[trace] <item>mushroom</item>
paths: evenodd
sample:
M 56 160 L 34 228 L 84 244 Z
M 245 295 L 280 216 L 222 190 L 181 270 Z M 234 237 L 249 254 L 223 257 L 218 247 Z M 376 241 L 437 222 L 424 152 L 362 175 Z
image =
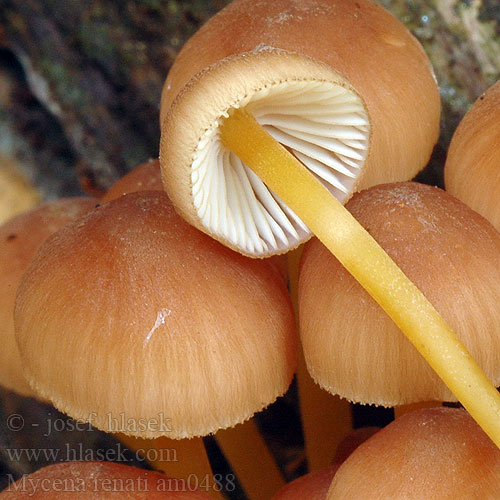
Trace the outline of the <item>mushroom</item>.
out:
M 199 490 L 194 479 L 191 483 L 175 478 L 169 478 L 160 473 L 141 469 L 116 463 L 115 462 L 66 462 L 58 463 L 44 467 L 29 475 L 25 475 L 16 482 L 12 482 L 0 495 L 0 500 L 22 500 L 29 498 L 36 500 L 91 500 L 123 499 L 136 500 L 209 500 L 213 498 L 208 494 Z
M 339 467 L 358 446 L 380 429 L 373 427 L 364 427 L 353 431 L 345 437 L 336 453 L 333 465 L 324 468 L 304 475 L 287 484 L 276 493 L 271 500 L 325 500 L 328 491 L 333 478 Z M 331 450 L 332 455 L 336 450 Z
M 500 123 L 500 80 L 477 100 L 462 120 L 454 134 L 449 149 L 444 170 L 446 190 L 464 202 L 491 222 L 500 231 L 500 213 L 499 206 L 500 184 L 500 149 L 499 145 Z
M 500 497 L 500 451 L 464 410 L 452 408 L 430 408 L 409 413 L 396 420 L 359 446 L 341 466 L 335 475 L 327 496 L 327 500 L 396 500 L 417 499 L 435 500 L 478 499 L 495 499 Z
M 219 446 L 235 472 L 242 486 L 250 498 L 268 497 L 284 484 L 283 477 L 253 418 L 233 428 L 218 431 L 215 437 Z M 100 201 L 105 202 L 110 201 L 128 193 L 145 190 L 163 190 L 160 171 L 160 166 L 158 160 L 151 160 L 140 165 L 120 179 L 111 187 Z M 157 442 L 148 443 L 143 440 L 131 439 L 121 435 L 121 440 L 133 449 L 146 449 L 152 446 L 160 446 Z M 276 268 L 286 280 L 286 257 L 282 255 L 276 255 L 269 258 L 268 262 Z M 163 464 L 153 461 L 151 465 L 158 468 L 162 468 Z M 262 479 L 258 482 L 254 481 L 257 475 Z M 255 461 L 254 456 L 259 456 L 259 460 Z
M 16 334 L 28 381 L 38 392 L 74 418 L 91 422 L 98 428 L 146 438 L 165 436 L 175 439 L 203 436 L 246 420 L 285 392 L 291 380 L 296 364 L 296 343 L 293 315 L 287 290 L 277 270 L 266 262 L 246 258 L 226 248 L 178 218 L 165 192 L 134 192 L 105 204 L 48 239 L 26 272 L 18 294 L 15 313 Z M 134 424 L 156 422 L 157 426 L 110 428 L 123 421 Z
M 340 465 L 348 458 L 356 448 L 380 430 L 380 428 L 375 426 L 367 426 L 358 428 L 350 432 L 340 443 L 335 452 L 333 463 Z
M 308 471 L 313 472 L 322 470 L 331 464 L 332 455 L 353 428 L 353 416 L 350 402 L 330 394 L 318 386 L 311 377 L 307 369 L 302 348 L 299 348 L 299 361 L 296 375 L 299 407 L 300 409 L 305 453 Z M 299 322 L 298 295 L 299 264 L 302 253 L 303 245 L 287 254 L 288 262 L 288 281 L 297 323 Z
M 496 385 L 500 385 L 500 288 L 500 235 L 485 219 L 458 200 L 440 189 L 416 183 L 398 183 L 372 187 L 355 195 L 346 206 L 419 288 L 453 328 L 472 355 Z M 299 286 L 300 329 L 303 348 L 309 370 L 315 380 L 328 391 L 356 402 L 392 406 L 422 401 L 456 401 L 455 397 L 407 341 L 396 325 L 318 240 L 313 240 L 306 247 L 302 258 Z M 465 376 L 457 366 L 457 377 Z
M 313 472 L 307 474 L 289 483 L 282 488 L 273 496 L 271 500 L 325 500 L 330 485 L 335 474 L 339 467 L 339 463 L 329 467 Z
M 123 177 L 113 184 L 101 199 L 102 203 L 108 202 L 125 194 L 140 191 L 163 191 L 163 186 L 161 178 L 159 160 L 157 159 L 152 159 L 139 165 Z
M 383 8 L 369 0 L 307 0 L 303 2 L 235 0 L 210 20 L 186 43 L 170 70 L 163 91 L 161 109 L 162 136 L 160 157 L 166 189 L 180 214 L 192 224 L 231 247 L 252 257 L 286 252 L 311 236 L 310 230 L 292 210 L 225 146 L 219 135 L 222 122 L 234 109 L 246 109 L 279 142 L 289 149 L 339 200 L 346 201 L 358 186 L 364 187 L 381 182 L 410 179 L 427 163 L 439 133 L 440 103 L 438 89 L 430 63 L 421 46 L 404 25 Z
M 45 239 L 69 222 L 79 217 L 94 208 L 97 200 L 89 198 L 69 198 L 45 203 L 34 209 L 16 216 L 0 226 L 0 335 L 2 346 L 0 350 L 0 385 L 24 396 L 36 396 L 25 380 L 22 371 L 22 367 L 15 339 L 13 315 L 16 292 L 24 272 L 39 247 Z

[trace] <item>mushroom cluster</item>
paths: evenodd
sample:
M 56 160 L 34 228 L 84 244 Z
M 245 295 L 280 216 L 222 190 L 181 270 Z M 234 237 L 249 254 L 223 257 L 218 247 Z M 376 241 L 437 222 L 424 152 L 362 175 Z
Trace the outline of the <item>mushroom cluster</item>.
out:
M 8 387 L 47 400 L 72 417 L 106 431 L 117 431 L 155 448 L 159 439 L 189 440 L 179 467 L 169 469 L 181 477 L 206 466 L 206 457 L 196 451 L 201 437 L 243 424 L 287 391 L 297 368 L 300 347 L 312 377 L 321 387 L 350 401 L 386 406 L 429 401 L 460 401 L 473 417 L 463 410 L 435 408 L 405 415 L 358 446 L 374 429 L 352 435 L 336 449 L 328 450 L 331 466 L 279 489 L 283 479 L 255 427 L 243 434 L 229 432 L 220 442 L 250 499 L 351 499 L 455 498 L 457 487 L 470 499 L 481 481 L 485 498 L 496 498 L 500 467 L 500 396 L 490 381 L 500 385 L 500 291 L 500 235 L 490 223 L 459 200 L 437 188 L 409 181 L 427 164 L 439 132 L 440 101 L 437 83 L 424 50 L 403 24 L 371 0 L 233 1 L 187 42 L 168 75 L 162 95 L 160 159 L 143 164 L 112 187 L 99 202 L 86 198 L 73 210 L 60 201 L 65 216 L 57 225 L 39 215 L 22 230 L 38 240 L 14 246 L 22 231 L 18 217 L 0 229 L 0 246 L 8 259 L 21 262 L 14 278 L 7 277 L 7 294 L 0 311 L 8 319 L 6 373 L 16 375 Z M 482 128 L 497 122 L 498 83 L 463 120 L 453 141 L 447 165 L 446 183 L 458 192 L 484 163 L 478 190 L 494 193 L 495 131 L 482 136 Z M 36 498 L 64 498 L 51 491 L 40 494 L 32 488 L 36 481 L 68 481 L 80 477 L 83 489 L 75 498 L 105 498 L 103 489 L 88 490 L 94 479 L 165 481 L 166 476 L 103 464 L 65 464 L 37 472 L 28 494 Z M 308 240 L 300 263 L 296 318 L 286 285 L 280 256 Z M 205 494 L 151 490 L 150 498 L 206 498 Z M 449 467 L 449 482 L 442 481 L 442 469 L 431 464 L 429 455 Z M 375 486 L 383 465 L 391 468 L 391 480 Z M 15 499 L 22 488 L 15 483 L 0 498 Z M 227 494 L 210 480 L 211 498 Z M 470 125 L 477 113 L 485 117 L 478 130 Z M 297 345 L 296 320 L 299 325 L 302 346 Z

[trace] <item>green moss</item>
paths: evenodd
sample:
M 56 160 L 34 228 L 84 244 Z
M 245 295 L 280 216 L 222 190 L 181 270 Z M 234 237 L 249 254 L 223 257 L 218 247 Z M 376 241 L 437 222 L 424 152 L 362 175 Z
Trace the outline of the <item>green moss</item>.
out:
M 107 25 L 99 22 L 87 21 L 82 21 L 79 31 L 77 35 L 77 39 L 80 44 L 83 51 L 89 58 L 99 61 L 108 61 L 116 57 L 114 40 L 110 36 L 110 27 Z
M 494 30 L 496 35 L 500 37 L 500 9 L 498 4 L 498 0 L 483 0 L 479 8 L 479 14 L 478 19 L 482 22 L 493 22 L 495 26 Z
M 175 16 L 179 14 L 180 10 L 178 3 L 175 1 L 168 1 L 167 4 L 167 10 L 168 14 Z
M 7 12 L 6 16 L 9 24 L 10 24 L 13 29 L 21 34 L 25 35 L 27 31 L 26 21 L 25 20 L 22 15 L 17 13 L 11 12 Z
M 41 58 L 38 66 L 41 71 L 54 88 L 57 94 L 65 104 L 77 107 L 91 102 L 91 99 L 81 90 L 79 85 L 74 84 L 73 77 L 68 68 L 61 64 L 56 59 L 48 58 Z
M 136 4 L 144 6 L 150 9 L 157 10 L 162 10 L 165 3 L 161 0 L 136 0 Z

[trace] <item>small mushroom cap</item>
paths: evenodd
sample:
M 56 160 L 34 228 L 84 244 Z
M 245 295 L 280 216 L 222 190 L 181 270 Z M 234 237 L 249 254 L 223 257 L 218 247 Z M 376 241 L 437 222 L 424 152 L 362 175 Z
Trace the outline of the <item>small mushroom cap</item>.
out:
M 106 193 L 101 199 L 102 204 L 126 194 L 138 191 L 164 191 L 161 177 L 159 159 L 152 159 L 147 162 L 141 164 L 117 181 Z
M 495 385 L 500 385 L 500 254 L 500 235 L 489 222 L 452 196 L 437 188 L 415 183 L 400 183 L 373 187 L 354 196 L 346 206 L 439 311 Z M 424 401 L 455 401 L 454 397 L 413 346 L 387 315 L 318 240 L 313 240 L 306 247 L 302 258 L 299 282 L 300 329 L 307 366 L 314 379 L 327 390 L 353 401 L 388 406 Z
M 306 474 L 287 484 L 283 487 L 273 496 L 272 500 L 325 500 L 328 491 L 333 478 L 339 467 L 358 446 L 375 433 L 379 431 L 379 427 L 364 427 L 351 431 L 341 442 L 335 454 L 333 465 L 323 469 Z
M 208 500 L 212 497 L 208 494 L 195 489 L 193 485 L 182 480 L 172 479 L 158 472 L 145 470 L 111 462 L 66 462 L 50 465 L 23 477 L 15 483 L 9 485 L 0 495 L 0 500 L 24 500 L 28 498 L 35 500 L 103 500 L 111 499 L 134 500 Z
M 66 224 L 82 216 L 93 208 L 98 201 L 90 198 L 70 198 L 42 204 L 37 208 L 17 216 L 4 223 L 0 228 L 0 336 L 2 348 L 0 350 L 0 385 L 24 396 L 35 396 L 22 374 L 22 367 L 15 339 L 13 313 L 16 293 L 23 274 L 43 241 Z
M 163 435 L 176 439 L 203 435 L 240 423 L 268 405 L 286 391 L 296 366 L 296 340 L 293 312 L 286 287 L 277 270 L 265 261 L 248 259 L 228 249 L 184 222 L 175 212 L 165 192 L 134 192 L 105 204 L 47 240 L 26 273 L 18 293 L 15 312 L 16 334 L 28 381 L 57 407 L 74 418 L 91 422 L 100 429 L 151 438 Z
M 379 427 L 371 426 L 367 427 L 362 427 L 354 430 L 347 435 L 339 444 L 334 457 L 333 462 L 335 464 L 341 464 L 348 458 L 357 447 L 381 429 Z
M 225 228 L 215 213 L 221 204 L 233 210 L 236 204 L 224 200 L 224 191 L 238 190 L 230 185 L 241 182 L 240 201 L 254 189 L 258 202 L 264 205 L 261 188 L 217 140 L 217 127 L 231 108 L 245 107 L 280 142 L 289 148 L 324 184 L 340 201 L 346 201 L 357 187 L 366 187 L 376 183 L 410 179 L 427 163 L 439 133 L 440 102 L 438 88 L 429 61 L 420 45 L 403 24 L 380 6 L 368 0 L 308 0 L 297 2 L 286 0 L 263 1 L 235 0 L 210 20 L 186 43 L 170 71 L 163 90 L 161 110 L 162 135 L 160 157 L 166 187 L 181 215 L 201 229 L 241 252 L 253 256 L 284 252 L 308 238 L 311 232 L 284 209 L 292 228 L 274 218 L 285 234 L 285 239 L 274 242 L 259 228 L 259 238 L 238 238 Z M 219 167 L 206 176 L 205 159 Z M 250 212 L 258 214 L 258 203 L 249 202 L 255 208 Z M 370 154 L 365 155 L 370 140 Z
M 500 451 L 464 410 L 451 408 L 428 408 L 403 415 L 366 441 L 356 449 L 337 471 L 327 496 L 327 500 L 406 500 L 411 499 L 444 500 L 470 499 L 493 500 L 500 498 Z
M 339 467 L 339 463 L 327 468 L 307 474 L 287 484 L 274 495 L 271 500 L 325 500 L 330 485 L 335 474 Z
M 454 134 L 450 145 L 444 170 L 446 190 L 464 202 L 491 222 L 500 231 L 500 84 L 500 80 L 477 100 L 462 120 Z

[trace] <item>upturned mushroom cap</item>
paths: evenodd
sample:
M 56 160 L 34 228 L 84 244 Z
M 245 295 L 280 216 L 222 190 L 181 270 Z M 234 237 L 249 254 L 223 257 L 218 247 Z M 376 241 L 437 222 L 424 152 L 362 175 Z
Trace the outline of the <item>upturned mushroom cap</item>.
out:
M 346 206 L 438 310 L 496 386 L 500 384 L 500 235 L 485 219 L 458 200 L 440 189 L 415 183 L 400 183 L 373 187 L 354 196 Z M 454 401 L 454 397 L 393 322 L 329 252 L 316 239 L 307 244 L 302 258 L 299 285 L 300 328 L 307 366 L 314 379 L 325 389 L 353 401 L 389 406 L 421 401 L 442 400 Z
M 186 223 L 176 214 L 166 194 L 152 191 L 129 194 L 105 204 L 48 239 L 26 272 L 17 297 L 15 312 L 16 334 L 28 381 L 41 394 L 74 418 L 92 422 L 99 429 L 152 438 L 163 434 L 173 438 L 200 436 L 235 425 L 268 405 L 287 390 L 296 365 L 296 343 L 293 314 L 287 290 L 277 270 L 266 262 L 246 258 L 226 248 Z
M 9 485 L 0 495 L 0 500 L 25 500 L 29 498 L 35 500 L 105 500 L 110 499 L 135 500 L 209 500 L 213 498 L 208 494 L 198 490 L 192 485 L 182 480 L 172 479 L 158 472 L 150 471 L 115 463 L 114 462 L 67 462 L 54 464 L 43 468 L 22 478 L 15 483 Z
M 464 410 L 448 408 L 430 408 L 409 413 L 397 419 L 358 447 L 337 471 L 327 496 L 327 500 L 403 500 L 414 499 L 437 500 L 494 500 L 500 498 L 500 451 Z
M 140 191 L 162 191 L 164 190 L 161 178 L 159 159 L 152 159 L 147 162 L 142 163 L 135 168 L 116 182 L 110 188 L 101 199 L 102 204 L 129 193 Z
M 489 220 L 500 231 L 500 84 L 500 80 L 477 100 L 462 120 L 453 136 L 448 153 L 444 171 L 446 190 L 464 202 Z
M 42 204 L 37 208 L 19 215 L 0 226 L 0 340 L 2 347 L 0 351 L 0 385 L 25 396 L 34 396 L 33 392 L 25 380 L 14 335 L 14 323 L 13 316 L 16 293 L 23 274 L 41 244 L 52 234 L 69 222 L 80 217 L 93 208 L 98 201 L 90 198 L 70 198 Z
M 254 257 L 284 252 L 310 237 L 310 230 L 255 175 L 221 144 L 217 129 L 231 109 L 245 107 L 276 139 L 290 150 L 340 201 L 346 201 L 358 185 L 364 187 L 380 182 L 411 179 L 427 162 L 438 136 L 440 107 L 438 88 L 429 62 L 422 48 L 402 23 L 378 5 L 368 0 L 307 0 L 303 2 L 235 0 L 215 16 L 187 42 L 170 71 L 164 87 L 161 109 L 162 136 L 160 157 L 166 189 L 181 215 L 192 224 L 240 252 Z M 370 141 L 370 155 L 366 157 Z

